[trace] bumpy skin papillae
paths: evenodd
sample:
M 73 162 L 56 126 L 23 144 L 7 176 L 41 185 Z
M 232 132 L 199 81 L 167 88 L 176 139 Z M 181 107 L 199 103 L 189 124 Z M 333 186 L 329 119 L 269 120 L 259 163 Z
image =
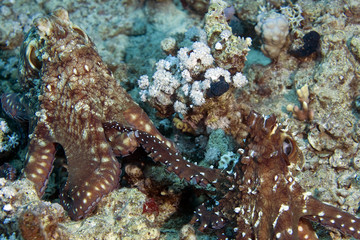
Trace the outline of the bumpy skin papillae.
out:
M 287 133 L 281 130 L 274 115 L 264 117 L 254 111 L 248 115 L 247 124 L 249 126 L 250 134 L 247 140 L 249 142 L 240 163 L 235 168 L 235 175 L 233 185 L 227 194 L 212 211 L 208 211 L 204 206 L 199 207 L 197 217 L 201 222 L 201 228 L 221 229 L 224 224 L 218 225 L 224 222 L 236 222 L 234 228 L 236 239 L 317 239 L 316 234 L 309 224 L 309 220 L 316 221 L 323 225 L 337 229 L 356 238 L 360 238 L 360 219 L 335 207 L 330 206 L 315 199 L 298 184 L 292 174 L 295 165 L 302 160 L 302 155 L 295 142 Z M 222 234 L 223 239 L 227 237 Z
M 27 93 L 38 101 L 35 117 L 31 122 L 35 126 L 31 136 L 25 171 L 25 176 L 34 183 L 39 196 L 43 195 L 51 171 L 55 152 L 55 144 L 59 144 L 64 148 L 68 165 L 68 180 L 60 196 L 62 205 L 68 210 L 69 216 L 73 219 L 79 219 L 84 217 L 93 210 L 99 200 L 105 195 L 118 186 L 121 170 L 112 148 L 109 144 L 104 132 L 103 124 L 109 122 L 116 122 L 122 125 L 146 132 L 160 140 L 169 147 L 173 147 L 172 143 L 167 140 L 159 133 L 145 113 L 131 98 L 114 78 L 111 72 L 102 61 L 90 39 L 83 30 L 70 21 L 67 11 L 63 9 L 56 9 L 53 14 L 35 20 L 34 24 L 23 44 L 21 52 L 20 71 L 20 81 Z M 118 142 L 125 148 L 129 147 L 124 138 L 124 142 Z

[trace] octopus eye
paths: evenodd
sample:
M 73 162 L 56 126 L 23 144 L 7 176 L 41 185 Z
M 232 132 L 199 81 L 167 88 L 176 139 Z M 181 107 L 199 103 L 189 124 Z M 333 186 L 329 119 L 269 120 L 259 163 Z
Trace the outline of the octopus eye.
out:
M 293 144 L 289 138 L 286 138 L 283 142 L 283 146 L 282 146 L 284 154 L 288 156 L 292 153 L 294 149 Z
M 35 41 L 31 41 L 33 42 L 30 42 L 26 50 L 26 57 L 27 61 L 32 69 L 39 71 L 42 65 L 41 61 L 40 61 L 36 55 L 36 45 Z
M 87 41 L 88 39 L 88 37 L 86 33 L 79 27 L 75 25 L 72 26 L 72 27 L 75 32 L 77 33 Z

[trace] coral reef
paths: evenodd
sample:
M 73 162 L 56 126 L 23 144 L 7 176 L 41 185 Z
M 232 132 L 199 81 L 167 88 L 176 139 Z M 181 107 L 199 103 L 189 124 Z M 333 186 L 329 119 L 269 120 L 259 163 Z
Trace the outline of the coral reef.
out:
M 235 36 L 232 32 L 232 30 L 227 21 L 227 17 L 225 14 L 229 6 L 225 1 L 219 0 L 214 0 L 213 2 L 212 0 L 207 13 L 205 16 L 205 24 L 204 28 L 207 34 L 207 42 L 211 49 L 212 54 L 216 63 L 216 65 L 228 71 L 233 75 L 241 73 L 245 64 L 247 54 L 250 50 L 249 48 L 251 44 L 251 38 L 246 38 Z
M 215 67 L 214 63 L 214 59 L 210 52 L 210 48 L 203 42 L 194 42 L 190 48 L 181 48 L 178 52 L 176 57 L 170 56 L 157 62 L 156 67 L 156 71 L 150 81 L 147 75 L 142 75 L 138 81 L 139 86 L 142 90 L 140 94 L 142 101 L 149 101 L 152 105 L 156 107 L 163 116 L 167 116 L 175 111 L 176 112 L 184 115 L 193 108 L 204 105 L 207 97 L 212 97 L 207 93 L 216 92 L 217 84 L 222 81 L 228 86 L 226 90 L 216 95 L 219 96 L 226 92 L 229 88 L 230 84 L 234 87 L 239 88 L 243 87 L 247 81 L 245 77 L 240 73 L 231 76 L 229 71 L 219 67 Z M 205 79 L 201 79 L 203 76 Z
M 134 239 L 134 236 L 139 239 L 159 239 L 160 233 L 158 226 L 161 224 L 162 219 L 167 219 L 174 209 L 162 204 L 159 216 L 152 214 L 143 214 L 143 206 L 147 199 L 146 195 L 135 189 L 123 189 L 114 191 L 101 201 L 97 212 L 86 220 L 82 222 L 73 222 L 67 217 L 63 208 L 57 203 L 46 202 L 39 199 L 32 183 L 26 179 L 10 182 L 0 177 L 0 210 L 0 234 L 14 235 L 20 237 L 20 233 L 24 239 L 84 239 L 88 238 L 107 239 Z
M 4 0 L 0 8 L 0 20 L 3 24 L 0 28 L 0 93 L 23 92 L 17 82 L 17 74 L 19 47 L 34 18 L 53 11 L 55 7 L 61 5 L 71 11 L 71 18 L 73 22 L 85 28 L 97 47 L 99 54 L 122 85 L 147 112 L 157 127 L 175 140 L 179 148 L 190 161 L 196 159 L 201 165 L 217 167 L 222 157 L 227 171 L 237 172 L 236 154 L 244 155 L 253 145 L 243 139 L 249 137 L 249 127 L 246 120 L 251 108 L 262 114 L 275 113 L 280 124 L 287 130 L 293 133 L 293 137 L 304 156 L 304 161 L 296 166 L 294 179 L 308 192 L 318 199 L 353 214 L 358 211 L 360 195 L 359 171 L 360 167 L 358 144 L 360 140 L 359 103 L 360 52 L 359 43 L 359 9 L 357 1 L 313 1 L 309 0 L 289 1 L 255 1 L 237 0 L 226 3 L 222 1 L 173 1 L 169 0 L 153 1 L 108 1 L 104 2 L 40 0 L 34 5 L 22 0 L 16 1 Z M 115 190 L 99 202 L 93 215 L 77 222 L 71 221 L 58 203 L 57 192 L 61 187 L 58 182 L 51 183 L 55 193 L 51 199 L 40 201 L 31 185 L 24 180 L 12 182 L 1 179 L 1 201 L 0 212 L 1 218 L 0 239 L 19 239 L 21 234 L 19 226 L 20 221 L 25 236 L 35 237 L 39 228 L 32 226 L 29 220 L 34 219 L 46 232 L 47 236 L 75 239 L 90 238 L 94 236 L 99 239 L 139 238 L 174 239 L 179 237 L 180 229 L 191 217 L 194 208 L 183 203 L 176 204 L 188 186 L 178 180 L 176 190 L 159 176 L 167 175 L 169 179 L 174 177 L 159 166 L 153 166 L 153 161 L 144 161 L 146 154 L 141 148 L 130 155 L 130 160 L 120 159 L 125 169 L 121 184 L 154 194 L 150 197 L 134 189 Z M 286 42 L 270 64 L 260 51 L 261 45 L 254 31 L 259 11 L 274 12 L 285 17 L 288 22 L 288 34 Z M 165 105 L 146 94 L 140 96 L 157 108 L 158 115 L 145 103 L 140 101 L 136 81 L 145 73 L 143 91 L 153 84 L 156 65 L 161 59 L 170 63 L 168 70 L 165 61 L 158 77 L 169 77 L 172 82 L 171 89 L 161 90 Z M 13 117 L 5 119 L 13 131 L 22 139 L 28 134 L 14 128 L 13 120 L 20 120 L 36 109 L 36 99 L 30 102 L 31 109 L 23 109 L 14 95 L 8 96 L 16 105 L 5 104 L 3 109 Z M 213 59 L 210 68 L 194 64 L 198 69 L 187 69 L 188 65 L 180 65 L 178 53 L 183 47 L 183 61 L 189 63 L 194 49 L 194 42 L 203 43 L 201 49 L 205 50 L 199 60 Z M 296 49 L 306 53 L 305 35 L 314 31 L 320 35 L 317 53 L 306 57 L 291 56 L 291 52 Z M 316 227 L 319 239 L 351 239 L 333 228 L 328 229 Z M 26 143 L 14 147 L 4 161 L 17 160 L 22 166 L 27 150 Z M 209 234 L 201 235 L 193 226 L 187 225 L 181 231 L 181 239 L 218 238 Z M 207 189 L 198 188 L 189 198 L 199 197 L 193 203 L 198 204 L 209 198 L 216 202 Z M 214 136 L 219 132 L 219 148 L 206 148 L 209 134 Z M 239 216 L 242 210 L 224 198 L 223 203 L 231 208 L 228 216 Z M 306 85 L 310 90 L 309 103 L 303 100 L 296 90 Z M 213 73 L 209 72 L 206 90 L 202 87 L 207 69 L 213 69 L 222 74 L 212 77 Z M 188 96 L 184 95 L 182 87 L 190 75 L 192 80 Z M 299 110 L 291 107 L 293 118 L 286 109 L 286 105 L 295 103 L 300 100 Z M 236 138 L 236 144 L 223 151 L 222 143 L 230 143 L 228 138 Z M 236 75 L 247 83 L 238 89 L 234 85 Z M 237 218 L 226 223 L 228 235 L 232 226 L 236 230 Z M 0 174 L 12 172 L 11 165 L 1 165 Z M 177 216 L 181 212 L 187 216 L 178 223 L 168 216 Z M 221 189 L 218 193 L 232 195 L 236 190 Z M 210 224 L 218 217 L 205 214 Z M 151 209 L 143 214 L 144 206 L 148 202 Z M 150 181 L 152 173 L 160 179 L 154 182 Z M 173 121 L 176 128 L 184 131 L 173 130 L 169 125 Z M 308 229 L 307 223 L 301 222 L 301 228 Z M 249 50 L 250 37 L 251 37 L 254 49 Z M 195 82 L 200 82 L 194 86 L 192 99 L 190 93 Z M 220 221 L 215 227 L 221 228 L 224 223 Z M 37 210 L 39 206 L 44 208 L 43 214 Z M 137 132 L 125 130 L 124 135 Z M 186 68 L 191 74 L 181 74 Z M 25 221 L 18 220 L 20 216 L 25 216 Z M 121 228 L 131 229 L 126 234 Z M 157 143 L 156 147 L 162 149 L 163 145 Z M 0 112 L 0 117 L 5 118 L 4 112 Z M 36 85 L 39 79 L 33 79 Z M 142 142 L 146 148 L 148 143 Z
M 246 56 L 252 39 L 245 39 L 233 35 L 229 26 L 224 12 L 228 5 L 222 1 L 215 1 L 210 4 L 208 12 L 205 17 L 205 24 L 206 40 L 202 37 L 204 34 L 201 29 L 197 34 L 197 40 L 189 47 L 180 48 L 176 57 L 170 56 L 157 62 L 156 71 L 150 79 L 145 75 L 140 77 L 138 84 L 141 90 L 140 97 L 142 101 L 147 101 L 158 110 L 161 116 L 166 117 L 174 113 L 178 113 L 184 123 L 189 124 L 196 133 L 204 132 L 203 120 L 208 128 L 213 129 L 221 128 L 228 132 L 232 131 L 239 140 L 246 135 L 241 125 L 243 110 L 243 106 L 235 103 L 235 90 L 243 88 L 248 81 L 241 71 L 245 65 Z

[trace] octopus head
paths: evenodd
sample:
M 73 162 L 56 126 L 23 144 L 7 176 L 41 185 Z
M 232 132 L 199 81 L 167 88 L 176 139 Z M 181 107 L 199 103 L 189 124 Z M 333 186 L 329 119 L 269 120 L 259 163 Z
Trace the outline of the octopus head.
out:
M 20 83 L 26 88 L 32 87 L 34 84 L 34 79 L 41 78 L 41 72 L 45 62 L 56 61 L 56 58 L 67 55 L 77 46 L 85 46 L 89 45 L 93 48 L 93 44 L 86 33 L 79 27 L 71 22 L 67 11 L 63 8 L 59 8 L 50 15 L 38 18 L 34 20 L 33 26 L 28 33 L 21 47 L 21 54 L 19 71 Z
M 249 146 L 250 152 L 255 156 L 257 156 L 257 162 L 269 161 L 275 157 L 280 157 L 285 165 L 291 168 L 294 167 L 300 167 L 303 163 L 303 156 L 296 143 L 292 136 L 281 128 L 281 127 L 277 122 L 276 115 L 263 116 L 253 111 L 248 117 L 248 125 L 250 128 L 250 137 L 252 140 Z

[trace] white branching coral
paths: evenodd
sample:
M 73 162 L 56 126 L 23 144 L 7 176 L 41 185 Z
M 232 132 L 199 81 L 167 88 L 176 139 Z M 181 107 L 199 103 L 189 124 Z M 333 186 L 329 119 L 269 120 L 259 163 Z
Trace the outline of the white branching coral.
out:
M 140 97 L 143 102 L 148 101 L 159 110 L 161 114 L 166 115 L 169 108 L 178 113 L 185 114 L 192 108 L 203 105 L 206 101 L 207 97 L 207 91 L 211 88 L 212 84 L 220 81 L 225 81 L 230 86 L 237 88 L 243 87 L 247 82 L 246 77 L 239 72 L 232 74 L 227 70 L 217 66 L 210 49 L 206 42 L 202 41 L 194 41 L 191 46 L 184 47 L 179 50 L 176 57 L 172 56 L 159 60 L 156 65 L 156 70 L 152 77 L 145 76 L 141 76 L 138 82 L 140 90 Z
M 248 82 L 247 78 L 246 77 L 246 76 L 239 72 L 238 72 L 233 76 L 232 81 L 233 79 L 233 85 L 237 88 L 241 88 L 247 84 Z
M 19 143 L 19 138 L 16 132 L 12 133 L 5 120 L 0 118 L 0 153 L 9 151 L 16 147 Z
M 180 69 L 182 70 L 187 69 L 193 77 L 199 74 L 207 69 L 213 65 L 214 59 L 211 54 L 211 50 L 207 45 L 206 43 L 200 42 L 194 42 L 191 49 L 185 48 L 187 47 L 182 48 L 179 50 L 177 55 L 180 62 Z
M 220 76 L 224 77 L 224 80 L 228 83 L 232 82 L 231 81 L 231 79 L 230 72 L 222 68 L 218 67 L 216 68 L 212 68 L 208 69 L 205 73 L 205 79 L 209 79 L 212 82 L 217 82 L 219 80 Z
M 300 5 L 296 4 L 292 5 L 294 6 L 281 6 L 280 9 L 281 13 L 286 17 L 287 17 L 290 27 L 293 32 L 301 25 L 301 23 L 304 19 L 304 17 L 302 15 L 302 10 Z

